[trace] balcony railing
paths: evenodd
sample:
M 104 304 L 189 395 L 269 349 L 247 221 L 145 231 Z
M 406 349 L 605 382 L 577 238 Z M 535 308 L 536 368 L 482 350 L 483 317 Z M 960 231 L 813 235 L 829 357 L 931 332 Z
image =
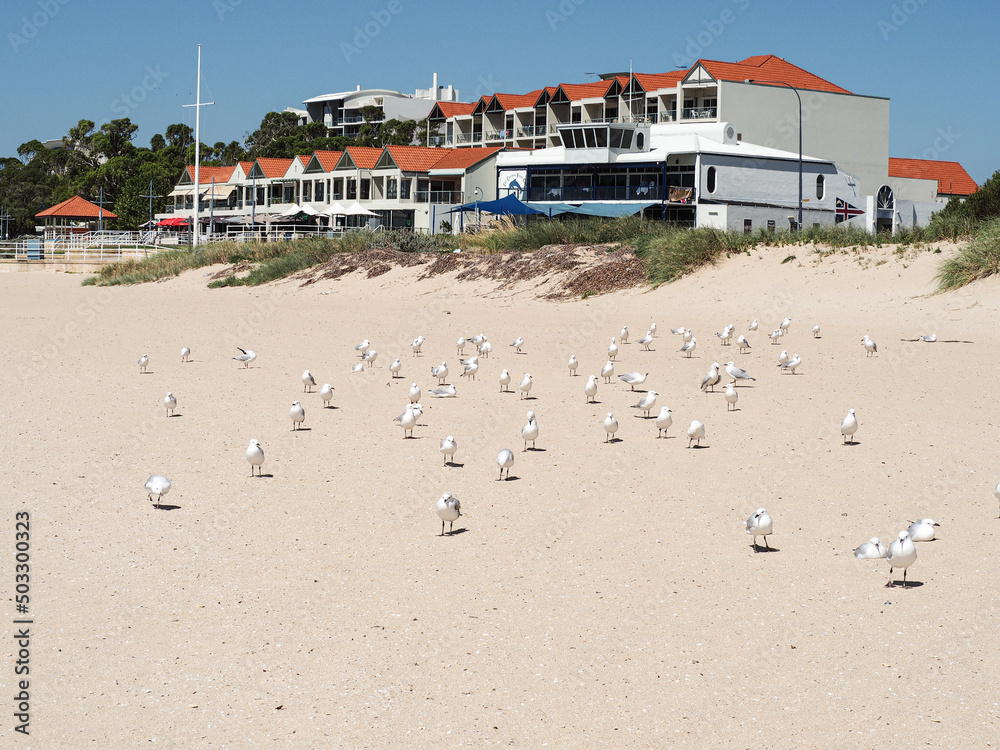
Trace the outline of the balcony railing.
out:
M 627 200 L 634 201 L 657 201 L 664 200 L 668 202 L 683 203 L 693 202 L 694 192 L 691 188 L 664 187 L 654 185 L 650 186 L 607 186 L 585 187 L 537 187 L 528 189 L 528 201 L 584 202 L 591 201 Z
M 488 141 L 506 140 L 512 138 L 512 130 L 506 129 L 507 130 L 493 131 L 487 131 L 485 140 Z
M 461 204 L 463 195 L 461 191 L 415 191 L 415 202 L 420 203 L 449 204 Z
M 683 109 L 683 119 L 713 119 L 717 117 L 717 107 L 692 107 Z
M 472 143 L 476 138 L 477 134 L 457 133 L 455 136 L 455 142 L 460 144 L 463 143 Z
M 533 137 L 537 135 L 544 135 L 545 131 L 545 125 L 528 125 L 518 128 L 518 137 Z

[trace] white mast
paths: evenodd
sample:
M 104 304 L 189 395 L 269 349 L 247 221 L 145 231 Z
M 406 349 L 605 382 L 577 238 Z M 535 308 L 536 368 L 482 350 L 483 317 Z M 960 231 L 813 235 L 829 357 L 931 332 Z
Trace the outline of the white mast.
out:
M 182 105 L 186 107 L 192 106 L 196 109 L 195 122 L 195 163 L 193 201 L 193 223 L 192 246 L 197 248 L 199 236 L 199 227 L 198 223 L 199 215 L 200 183 L 200 107 L 214 104 L 214 102 L 201 103 L 200 99 L 201 77 L 201 47 L 199 43 L 198 50 L 196 101 L 195 105 Z

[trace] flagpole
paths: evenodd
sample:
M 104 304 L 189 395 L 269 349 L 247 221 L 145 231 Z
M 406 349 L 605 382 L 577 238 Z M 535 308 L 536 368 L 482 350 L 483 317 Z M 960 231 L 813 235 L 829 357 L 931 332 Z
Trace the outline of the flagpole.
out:
M 195 155 L 193 215 L 193 225 L 192 246 L 197 248 L 199 227 L 198 228 L 200 188 L 200 107 L 214 104 L 214 102 L 202 103 L 200 99 L 201 79 L 201 47 L 199 43 L 198 50 L 196 101 L 195 105 L 182 105 L 186 107 L 192 106 L 196 109 L 195 122 Z

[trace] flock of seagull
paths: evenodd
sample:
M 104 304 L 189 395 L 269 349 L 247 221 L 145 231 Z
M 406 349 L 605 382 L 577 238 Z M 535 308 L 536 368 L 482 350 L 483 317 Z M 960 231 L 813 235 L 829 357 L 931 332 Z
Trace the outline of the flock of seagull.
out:
M 915 542 L 933 541 L 938 524 L 930 518 L 915 521 L 886 547 L 876 536 L 853 550 L 857 559 L 886 559 L 890 567 L 888 587 L 894 586 L 894 570 L 902 568 L 904 589 L 907 569 L 917 558 Z M 723 386 L 727 410 L 734 410 L 739 399 L 737 383 L 756 380 L 731 360 L 723 365 L 714 361 L 700 382 L 702 392 L 712 392 L 726 374 L 731 380 Z M 484 333 L 457 339 L 456 348 L 461 366 L 459 377 L 474 381 L 480 368 L 480 357 L 489 358 L 493 345 Z M 616 337 L 612 337 L 600 375 L 589 375 L 583 389 L 586 402 L 595 402 L 599 377 L 611 384 L 621 345 L 626 345 L 631 337 L 626 325 Z M 404 411 L 393 420 L 403 431 L 403 438 L 411 437 L 424 408 L 419 403 L 424 393 L 416 382 L 411 383 Z M 767 537 L 773 533 L 773 520 L 766 508 L 758 508 L 746 521 L 746 533 L 752 537 L 754 552 L 760 551 L 756 538 L 762 537 L 765 550 L 770 550 Z M 460 499 L 445 491 L 433 508 L 442 522 L 441 535 L 445 535 L 445 523 L 449 524 L 449 535 L 462 513 Z M 437 386 L 427 392 L 434 398 L 456 398 L 457 386 L 447 382 L 451 370 L 446 361 L 429 368 Z M 149 500 L 158 508 L 172 485 L 166 476 L 153 474 L 146 482 Z M 354 373 L 373 366 L 378 354 L 367 338 L 353 347 L 361 361 L 351 366 Z M 527 422 L 520 432 L 525 450 L 534 449 L 540 433 L 535 411 L 527 411 Z M 251 476 L 260 476 L 265 457 L 260 441 L 252 438 L 246 450 L 246 459 L 251 467 Z M 841 431 L 845 444 L 853 444 L 860 424 L 853 407 L 842 420 Z M 682 341 L 679 352 L 689 358 L 698 344 L 691 328 L 668 329 Z M 658 437 L 664 437 L 673 424 L 672 409 L 663 404 L 653 418 Z M 706 425 L 694 418 L 687 427 L 688 448 L 699 447 L 706 438 Z M 514 451 L 506 447 L 497 454 L 498 481 L 508 478 L 515 459 Z M 777 357 L 780 370 L 795 375 L 803 357 L 783 349 Z M 640 410 L 645 418 L 649 418 L 661 394 L 649 388 L 632 408 Z M 609 410 L 603 421 L 606 442 L 618 441 L 619 420 Z M 447 467 L 458 449 L 456 437 L 449 435 L 441 440 L 439 450 Z M 617 375 L 617 379 L 634 391 L 650 374 L 632 371 Z M 300 400 L 294 400 L 288 413 L 294 431 L 305 421 L 305 410 Z M 788 333 L 792 319 L 786 317 L 768 337 L 774 346 Z M 237 347 L 240 353 L 232 359 L 248 368 L 257 357 L 256 351 Z M 534 383 L 531 373 L 525 373 L 518 386 L 521 399 L 528 398 Z M 658 329 L 654 322 L 637 342 L 648 351 Z M 303 393 L 312 393 L 318 382 L 308 369 L 302 373 Z M 867 357 L 878 355 L 877 343 L 866 333 L 861 342 Z M 731 324 L 715 334 L 724 346 L 730 345 L 736 327 Z M 178 400 L 169 390 L 162 402 L 168 417 L 174 415 Z M 498 379 L 501 392 L 509 392 L 513 379 L 508 369 L 502 369 Z M 325 382 L 319 392 L 324 408 L 331 406 L 334 388 Z M 393 379 L 401 377 L 402 359 L 397 357 L 388 367 Z M 420 356 L 426 339 L 419 335 L 411 344 L 412 356 Z M 753 348 L 744 333 L 735 338 L 741 354 Z M 575 353 L 566 363 L 571 377 L 576 376 L 580 363 Z M 149 354 L 143 354 L 137 362 L 141 374 L 147 373 Z M 526 340 L 520 335 L 509 346 L 521 354 Z M 191 362 L 191 349 L 181 348 L 181 362 Z M 748 333 L 759 330 L 757 318 L 748 325 Z M 820 325 L 812 326 L 813 338 L 820 338 Z M 473 346 L 477 354 L 464 357 L 467 346 Z M 936 341 L 936 335 L 920 336 L 923 341 Z M 993 492 L 1000 502 L 1000 481 Z

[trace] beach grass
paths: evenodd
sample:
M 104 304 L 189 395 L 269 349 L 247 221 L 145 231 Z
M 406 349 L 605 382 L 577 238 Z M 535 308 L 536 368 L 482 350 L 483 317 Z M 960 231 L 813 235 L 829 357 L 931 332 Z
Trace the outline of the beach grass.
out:
M 977 280 L 1000 274 L 1000 217 L 984 223 L 969 242 L 954 256 L 946 259 L 941 264 L 936 276 L 940 291 L 954 290 Z

